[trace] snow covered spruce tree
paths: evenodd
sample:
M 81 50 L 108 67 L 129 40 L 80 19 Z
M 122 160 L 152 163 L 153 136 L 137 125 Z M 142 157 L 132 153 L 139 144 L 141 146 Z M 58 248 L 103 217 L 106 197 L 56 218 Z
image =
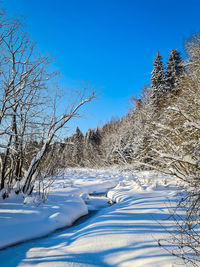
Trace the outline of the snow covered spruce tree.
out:
M 83 161 L 85 166 L 100 166 L 102 162 L 101 147 L 101 136 L 100 132 L 98 128 L 97 128 L 93 130 L 89 129 L 86 133 L 84 138 L 83 157 Z
M 165 92 L 165 76 L 163 63 L 162 58 L 159 53 L 159 51 L 158 50 L 153 66 L 154 64 L 154 68 L 151 74 L 151 86 L 152 90 L 151 97 L 152 105 L 158 108 L 161 105 L 162 101 L 162 97 Z
M 168 61 L 166 71 L 166 92 L 176 94 L 177 92 L 177 84 L 179 80 L 179 78 L 183 75 L 184 69 L 183 64 L 180 53 L 177 49 L 172 49 L 170 52 L 168 59 Z
M 71 141 L 73 144 L 72 148 L 73 150 L 72 154 L 73 162 L 75 166 L 83 166 L 83 159 L 84 161 L 83 154 L 83 138 L 84 138 L 83 134 L 77 126 L 76 131 L 76 133 L 71 137 Z

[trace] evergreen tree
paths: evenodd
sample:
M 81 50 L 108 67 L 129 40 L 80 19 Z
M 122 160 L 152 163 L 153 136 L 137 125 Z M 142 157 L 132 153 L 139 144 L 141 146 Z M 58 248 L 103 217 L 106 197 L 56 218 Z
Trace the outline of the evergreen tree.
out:
M 151 74 L 152 74 L 151 81 L 151 89 L 152 87 L 151 99 L 153 103 L 153 105 L 158 106 L 159 106 L 161 99 L 161 98 L 165 91 L 165 76 L 163 63 L 162 58 L 159 54 L 159 52 L 158 50 L 153 66 L 154 64 L 154 68 Z
M 72 138 L 73 144 L 74 142 L 73 157 L 73 161 L 76 165 L 81 166 L 82 166 L 83 156 L 83 137 L 84 137 L 82 133 L 78 127 L 76 128 L 76 132 Z
M 85 137 L 85 144 L 84 155 L 84 159 L 87 163 L 88 164 L 89 162 L 89 166 L 94 166 L 98 164 L 100 164 L 101 158 L 101 137 L 102 139 L 100 132 L 98 128 L 94 130 L 89 129 L 86 134 Z
M 169 56 L 168 61 L 166 72 L 166 92 L 173 93 L 171 92 L 175 93 L 176 89 L 175 89 L 179 79 L 183 73 L 184 69 L 182 62 L 182 60 L 180 54 L 177 50 L 178 49 L 172 49 L 170 52 Z
M 76 140 L 80 141 L 81 140 L 83 139 L 83 135 L 80 129 L 77 127 L 76 130 L 75 137 L 76 135 Z

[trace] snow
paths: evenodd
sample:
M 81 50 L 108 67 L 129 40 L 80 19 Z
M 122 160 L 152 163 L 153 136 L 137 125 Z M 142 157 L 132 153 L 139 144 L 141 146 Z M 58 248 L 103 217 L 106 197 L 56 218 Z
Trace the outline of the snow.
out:
M 76 196 L 64 196 L 63 191 L 65 190 L 61 190 L 63 195 L 59 195 L 53 199 L 53 198 L 48 201 L 41 206 L 37 207 L 33 203 L 31 198 L 29 198 L 25 205 L 21 196 L 17 197 L 13 197 L 5 201 L 2 201 L 0 205 L 0 248 L 1 248 L 26 240 L 46 235 L 51 232 L 63 226 L 70 225 L 78 218 L 88 213 L 87 207 L 84 202 L 80 197 Z
M 10 198 L 0 201 L 0 249 L 26 240 L 39 237 L 44 236 L 56 230 L 65 226 L 70 226 L 80 217 L 88 214 L 88 209 L 95 210 L 102 206 L 102 205 L 98 203 L 103 201 L 95 199 L 94 204 L 90 204 L 92 199 L 88 200 L 88 205 L 85 203 L 88 193 L 98 192 L 104 192 L 109 188 L 115 186 L 117 182 L 109 178 L 109 173 L 102 181 L 101 176 L 101 172 L 99 175 L 100 179 L 98 179 L 98 175 L 92 175 L 92 171 L 88 177 L 85 172 L 75 171 L 70 171 L 63 177 L 59 177 L 52 186 L 51 190 L 48 196 L 48 200 L 44 203 L 38 203 L 36 197 L 27 196 L 24 200 L 22 195 L 17 195 L 13 193 Z
M 160 176 L 153 172 L 142 172 L 138 173 L 128 172 L 121 172 L 116 169 L 98 170 L 70 169 L 62 176 L 58 177 L 53 185 L 46 202 L 38 206 L 29 198 L 24 205 L 21 196 L 15 196 L 0 203 L 0 234 L 1 238 L 0 245 L 2 247 L 29 239 L 46 235 L 58 228 L 71 225 L 77 218 L 86 214 L 90 211 L 96 213 L 83 222 L 42 239 L 32 241 L 0 251 L 0 258 L 1 266 L 118 266 L 145 266 L 164 267 L 171 266 L 177 260 L 164 249 L 157 244 L 162 243 L 166 249 L 170 249 L 171 244 L 167 244 L 162 240 L 168 238 L 168 234 L 165 229 L 173 229 L 173 224 L 169 217 L 168 199 L 174 200 L 176 186 L 174 180 L 170 177 Z M 108 198 L 117 203 L 111 206 L 108 203 Z M 108 191 L 107 198 L 101 194 Z

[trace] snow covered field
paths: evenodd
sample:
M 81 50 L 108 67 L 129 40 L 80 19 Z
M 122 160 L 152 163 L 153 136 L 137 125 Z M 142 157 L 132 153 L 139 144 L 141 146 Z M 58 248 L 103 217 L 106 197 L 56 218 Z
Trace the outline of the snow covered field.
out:
M 100 210 L 92 216 L 79 224 L 55 233 L 45 238 L 31 241 L 12 247 L 0 251 L 0 266 L 128 266 L 132 267 L 143 266 L 170 266 L 178 260 L 172 257 L 168 252 L 158 245 L 164 239 L 168 237 L 163 227 L 170 229 L 174 226 L 169 218 L 168 205 L 168 197 L 172 200 L 175 193 L 175 182 L 169 177 L 158 176 L 154 173 L 146 172 L 135 173 L 127 172 L 121 172 L 115 169 L 105 170 L 91 170 L 78 169 L 67 171 L 63 176 L 58 178 L 54 184 L 46 202 L 38 206 L 31 199 L 27 199 L 25 205 L 21 196 L 15 196 L 0 203 L 0 248 L 33 238 L 44 236 L 59 228 L 72 225 L 75 220 L 91 211 Z M 108 199 L 100 195 L 93 196 L 93 193 L 107 193 L 108 198 L 117 203 L 111 206 L 107 203 Z

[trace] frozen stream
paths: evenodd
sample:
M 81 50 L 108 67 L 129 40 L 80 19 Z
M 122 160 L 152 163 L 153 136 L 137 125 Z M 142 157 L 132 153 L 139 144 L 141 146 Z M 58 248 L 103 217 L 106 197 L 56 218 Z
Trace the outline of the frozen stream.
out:
M 89 198 L 84 200 L 87 204 L 89 213 L 75 221 L 71 227 L 64 227 L 46 236 L 39 238 L 33 239 L 29 241 L 22 242 L 4 249 L 0 250 L 0 259 L 1 263 L 0 266 L 3 267 L 27 266 L 27 263 L 22 263 L 24 258 L 26 258 L 26 253 L 31 249 L 42 246 L 43 247 L 48 247 L 49 243 L 52 247 L 52 240 L 56 240 L 61 238 L 62 242 L 65 241 L 66 245 L 70 243 L 73 238 L 82 228 L 86 227 L 90 224 L 94 217 L 96 217 L 101 214 L 103 210 L 110 207 L 111 205 L 108 198 L 105 195 L 105 193 L 94 193 L 89 196 Z M 34 265 L 37 263 L 35 261 Z M 52 266 L 51 264 L 47 266 Z

